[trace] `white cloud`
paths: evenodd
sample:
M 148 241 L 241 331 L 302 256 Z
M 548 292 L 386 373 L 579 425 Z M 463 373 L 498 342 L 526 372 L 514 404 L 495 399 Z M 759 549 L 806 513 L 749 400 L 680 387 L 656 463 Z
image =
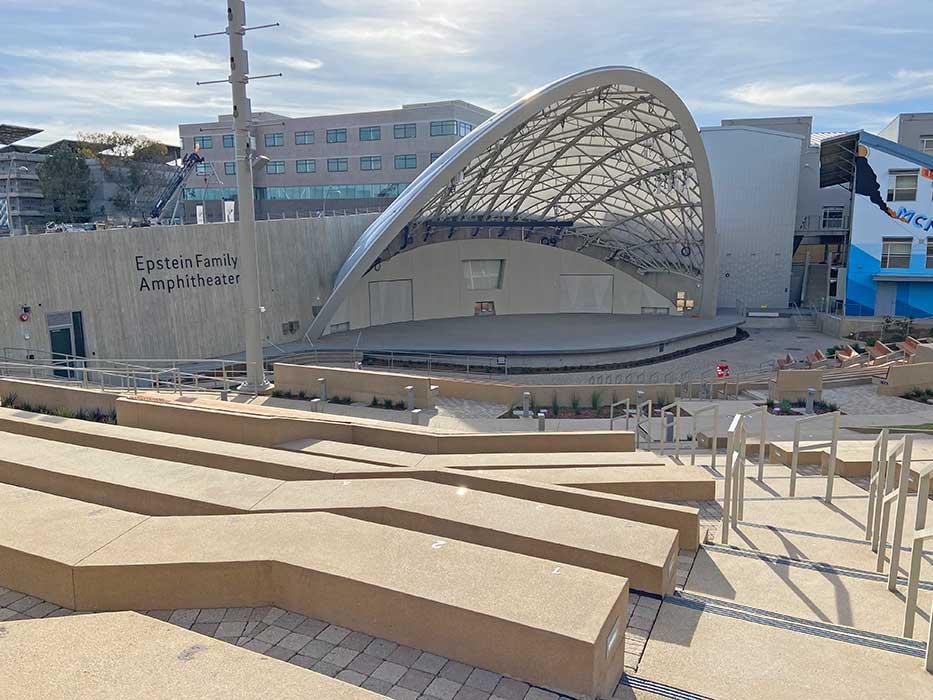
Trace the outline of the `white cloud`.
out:
M 271 62 L 280 65 L 296 70 L 308 72 L 318 70 L 323 67 L 323 61 L 316 59 L 306 59 L 290 57 L 278 57 L 271 59 Z

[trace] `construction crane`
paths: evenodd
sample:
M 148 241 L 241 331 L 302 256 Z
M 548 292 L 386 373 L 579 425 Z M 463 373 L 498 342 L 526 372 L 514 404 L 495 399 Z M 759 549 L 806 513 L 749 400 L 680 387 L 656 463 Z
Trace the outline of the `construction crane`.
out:
M 159 225 L 163 210 L 183 185 L 192 171 L 206 159 L 199 155 L 197 145 L 192 152 L 185 155 L 169 182 L 164 189 L 150 213 L 149 221 L 150 225 Z

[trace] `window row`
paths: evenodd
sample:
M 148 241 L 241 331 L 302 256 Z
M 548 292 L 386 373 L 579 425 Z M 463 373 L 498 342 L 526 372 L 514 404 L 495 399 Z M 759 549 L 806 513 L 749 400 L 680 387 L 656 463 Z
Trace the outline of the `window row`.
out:
M 279 187 L 255 187 L 255 199 L 260 200 L 311 200 L 397 198 L 406 187 L 408 183 L 390 183 L 386 184 L 361 184 Z M 200 201 L 233 200 L 237 197 L 237 188 L 184 188 L 183 199 Z
M 913 237 L 884 237 L 882 241 L 881 268 L 890 269 L 908 269 L 910 265 L 913 243 Z M 929 269 L 933 268 L 933 237 L 926 238 L 925 267 Z
M 361 156 L 359 160 L 359 171 L 379 171 L 383 169 L 382 156 Z M 418 167 L 416 154 L 406 154 L 394 156 L 394 168 L 399 170 L 414 169 Z M 328 158 L 326 162 L 327 172 L 349 172 L 349 158 Z M 295 172 L 301 174 L 317 173 L 317 161 L 313 159 L 297 159 L 295 163 Z M 278 175 L 287 173 L 286 160 L 270 160 L 265 163 L 265 173 L 269 175 Z M 208 176 L 214 172 L 212 163 L 204 162 L 196 165 L 196 174 Z M 224 166 L 224 174 L 229 175 L 236 175 L 236 164 L 232 161 L 225 161 Z M 431 153 L 431 163 L 442 154 L 438 153 Z
M 431 136 L 464 136 L 474 129 L 472 124 L 457 120 L 443 120 L 429 122 L 429 132 Z M 393 133 L 394 139 L 406 139 L 417 138 L 417 123 L 394 124 Z M 366 126 L 358 128 L 358 139 L 362 142 L 382 140 L 382 126 Z M 348 129 L 344 128 L 326 129 L 326 142 L 330 144 L 348 142 Z M 263 144 L 268 148 L 285 146 L 285 132 L 271 132 L 263 135 Z M 315 131 L 294 132 L 294 145 L 310 145 L 315 143 Z M 198 149 L 213 149 L 213 136 L 194 136 L 193 140 Z M 235 148 L 234 134 L 222 135 L 222 144 L 224 148 Z

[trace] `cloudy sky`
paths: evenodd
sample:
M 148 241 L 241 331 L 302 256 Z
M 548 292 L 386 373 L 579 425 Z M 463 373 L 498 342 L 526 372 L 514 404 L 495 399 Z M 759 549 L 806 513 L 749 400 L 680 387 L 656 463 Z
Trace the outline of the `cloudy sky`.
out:
M 914 0 L 248 0 L 248 23 L 282 22 L 281 28 L 251 32 L 247 39 L 253 74 L 284 72 L 286 77 L 251 84 L 253 108 L 294 116 L 395 107 L 405 102 L 461 98 L 499 110 L 531 89 L 566 74 L 594 66 L 614 64 L 637 66 L 665 80 L 682 96 L 702 127 L 730 117 L 813 114 L 816 130 L 880 129 L 898 111 L 933 111 L 933 1 Z M 195 40 L 192 34 L 222 29 L 225 21 L 224 0 L 0 0 L 0 122 L 37 126 L 46 131 L 29 142 L 41 144 L 82 131 L 124 129 L 177 143 L 177 123 L 209 120 L 230 109 L 228 85 L 196 87 L 194 81 L 225 78 L 225 36 Z

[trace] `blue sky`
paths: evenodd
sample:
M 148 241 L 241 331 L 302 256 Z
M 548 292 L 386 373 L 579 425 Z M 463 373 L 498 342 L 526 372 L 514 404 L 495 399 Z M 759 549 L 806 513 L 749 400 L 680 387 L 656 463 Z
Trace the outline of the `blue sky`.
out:
M 247 5 L 249 24 L 281 21 L 281 28 L 252 32 L 247 37 L 252 73 L 284 72 L 286 77 L 251 84 L 252 108 L 294 116 L 395 107 L 405 102 L 461 98 L 499 110 L 531 89 L 566 74 L 598 65 L 619 64 L 639 67 L 665 80 L 681 95 L 701 126 L 718 124 L 720 118 L 813 114 L 816 130 L 880 129 L 899 111 L 933 111 L 933 4 L 928 0 L 732 0 L 654 0 L 650 2 L 621 0 L 250 0 Z M 195 87 L 195 80 L 226 78 L 224 37 L 194 40 L 193 33 L 223 29 L 225 3 L 215 0 L 0 0 L 0 122 L 38 126 L 47 131 L 29 141 L 38 144 L 90 130 L 128 130 L 177 143 L 177 123 L 210 120 L 229 109 L 229 86 Z

